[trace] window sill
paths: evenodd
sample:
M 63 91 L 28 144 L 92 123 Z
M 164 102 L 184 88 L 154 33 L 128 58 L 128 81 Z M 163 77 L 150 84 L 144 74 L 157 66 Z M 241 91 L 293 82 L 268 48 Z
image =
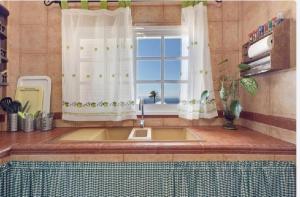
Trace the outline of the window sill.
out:
M 178 111 L 177 104 L 145 104 L 144 107 L 144 116 L 153 115 L 157 115 L 162 116 L 166 115 L 166 116 L 170 115 L 174 116 L 178 116 Z M 141 115 L 141 111 L 138 109 L 138 105 L 137 107 L 137 115 Z

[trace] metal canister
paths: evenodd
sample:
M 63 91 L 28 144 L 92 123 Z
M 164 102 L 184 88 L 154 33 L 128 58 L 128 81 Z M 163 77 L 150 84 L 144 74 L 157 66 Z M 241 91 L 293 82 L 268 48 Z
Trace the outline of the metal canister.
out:
M 18 114 L 16 113 L 8 113 L 7 116 L 8 117 L 7 122 L 7 130 L 10 131 L 18 131 Z

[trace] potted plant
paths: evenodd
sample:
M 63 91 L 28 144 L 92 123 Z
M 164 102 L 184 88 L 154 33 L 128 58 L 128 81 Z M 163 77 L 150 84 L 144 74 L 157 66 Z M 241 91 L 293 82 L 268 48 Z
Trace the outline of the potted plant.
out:
M 220 84 L 220 88 L 219 93 L 221 101 L 223 105 L 223 112 L 225 124 L 222 126 L 226 129 L 235 130 L 236 126 L 234 124 L 234 120 L 238 118 L 239 118 L 242 108 L 241 104 L 239 100 L 239 88 L 240 86 L 247 92 L 251 95 L 255 95 L 258 89 L 258 85 L 256 80 L 252 77 L 244 77 L 240 76 L 240 72 L 237 72 L 232 75 L 227 75 L 223 74 L 224 70 L 225 69 L 221 70 Z M 244 71 L 251 68 L 250 67 L 250 66 L 246 64 L 240 64 L 238 65 L 239 71 Z M 221 65 L 228 61 L 228 59 L 226 59 L 222 61 L 217 65 Z

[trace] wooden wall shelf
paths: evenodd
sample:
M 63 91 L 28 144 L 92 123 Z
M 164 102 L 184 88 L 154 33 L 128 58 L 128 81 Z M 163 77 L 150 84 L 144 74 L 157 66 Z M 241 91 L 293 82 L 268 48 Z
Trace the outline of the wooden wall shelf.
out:
M 7 61 L 8 63 L 7 54 L 7 21 L 9 14 L 9 12 L 4 6 L 0 5 L 0 86 L 6 86 L 7 84 L 7 72 L 5 72 L 7 69 Z

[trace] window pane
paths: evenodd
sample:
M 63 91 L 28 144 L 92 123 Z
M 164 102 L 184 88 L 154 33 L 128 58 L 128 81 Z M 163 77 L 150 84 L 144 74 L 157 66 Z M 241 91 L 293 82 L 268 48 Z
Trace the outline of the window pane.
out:
M 165 38 L 165 57 L 178 57 L 182 56 L 181 53 L 181 39 L 179 38 Z
M 156 83 L 152 83 L 154 84 L 137 84 L 137 98 L 143 98 L 145 104 L 160 104 L 161 98 L 161 88 L 160 84 Z
M 168 104 L 178 104 L 180 100 L 180 84 L 175 84 L 167 83 L 164 85 L 165 103 Z
M 181 65 L 180 67 L 181 61 L 179 60 L 166 60 L 165 63 L 165 80 L 180 80 L 180 69 Z
M 162 39 L 153 37 L 154 38 L 147 37 L 149 38 L 137 38 L 137 57 L 160 57 L 161 55 L 161 40 Z
M 161 78 L 161 62 L 157 60 L 139 60 L 138 62 L 137 60 L 136 78 L 138 80 L 160 80 Z
M 188 61 L 186 60 L 165 60 L 165 80 L 187 80 L 188 76 Z

